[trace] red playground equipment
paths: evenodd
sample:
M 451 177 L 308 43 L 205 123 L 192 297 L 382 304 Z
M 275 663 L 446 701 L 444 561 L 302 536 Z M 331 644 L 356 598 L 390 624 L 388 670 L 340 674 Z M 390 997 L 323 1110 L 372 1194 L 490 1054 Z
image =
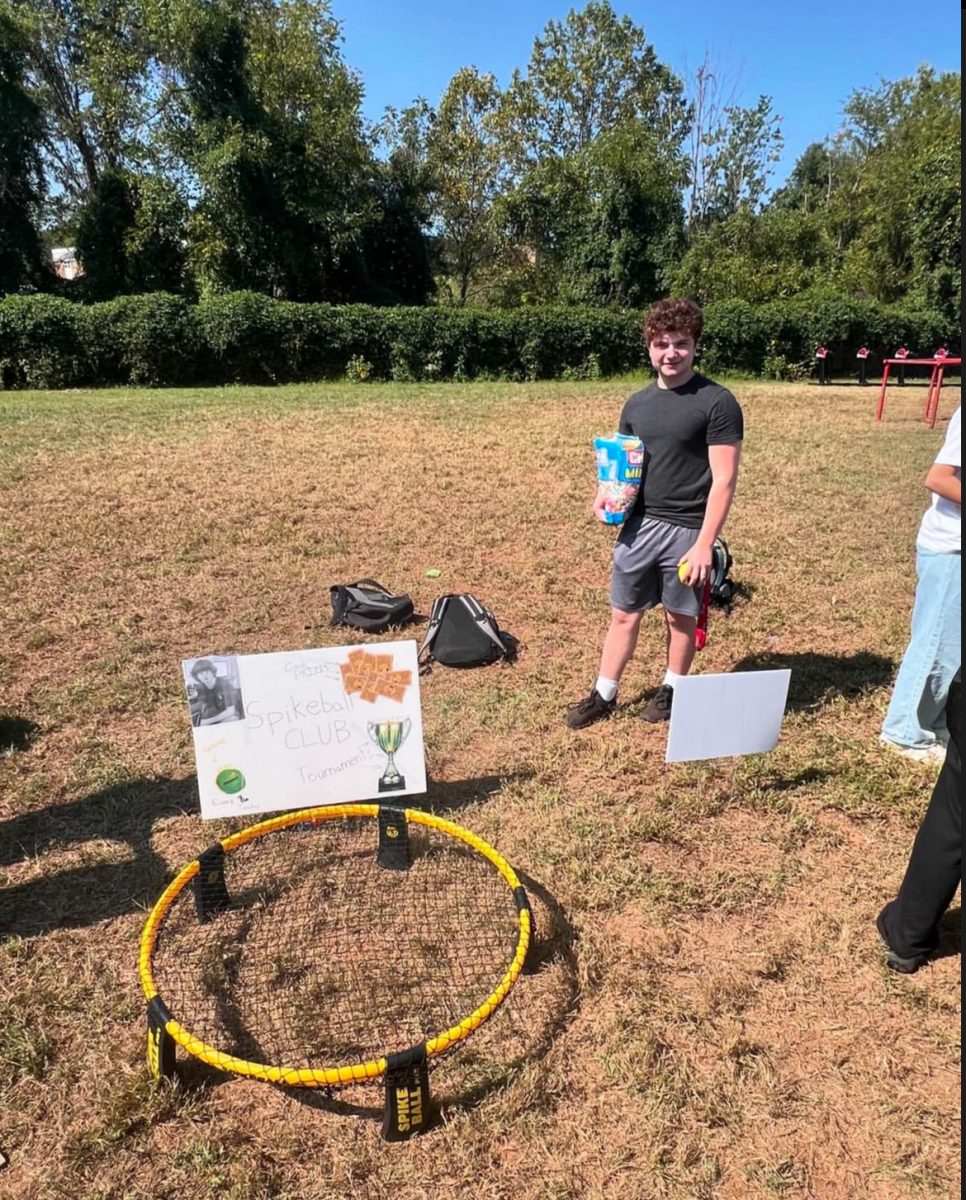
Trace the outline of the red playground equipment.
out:
M 950 356 L 946 347 L 940 347 L 931 358 L 909 358 L 907 349 L 900 347 L 894 357 L 883 359 L 883 373 L 876 411 L 876 422 L 882 421 L 891 367 L 895 365 L 901 368 L 913 365 L 929 366 L 931 371 L 922 420 L 933 428 L 936 424 L 944 372 L 947 367 L 960 367 L 962 358 Z

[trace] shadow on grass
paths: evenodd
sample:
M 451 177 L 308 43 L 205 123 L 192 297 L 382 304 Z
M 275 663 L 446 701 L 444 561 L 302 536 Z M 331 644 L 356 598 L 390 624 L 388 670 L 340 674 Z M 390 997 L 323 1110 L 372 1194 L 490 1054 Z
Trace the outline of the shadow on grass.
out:
M 749 656 L 737 662 L 733 668 L 734 672 L 791 669 L 791 675 L 787 707 L 788 711 L 814 710 L 840 697 L 855 697 L 887 684 L 893 680 L 897 667 L 893 659 L 882 655 L 866 652 L 843 656 L 803 653 L 795 654 L 765 653 Z
M 0 714 L 0 755 L 26 750 L 33 742 L 39 729 L 35 723 L 26 719 L 6 714 Z
M 197 785 L 193 777 L 179 782 L 157 777 L 120 784 L 68 803 L 20 815 L 0 823 L 0 868 L 33 859 L 50 852 L 101 840 L 126 843 L 134 856 L 122 862 L 95 864 L 64 869 L 44 878 L 0 890 L 0 937 L 30 937 L 60 928 L 80 927 L 153 905 L 169 879 L 169 867 L 151 848 L 151 831 L 155 822 L 167 816 L 198 813 Z M 512 779 L 525 776 L 516 774 L 442 783 L 429 781 L 427 795 L 410 798 L 413 805 L 441 815 L 484 801 Z M 33 736 L 31 722 L 25 722 L 24 736 Z
M 520 1069 L 545 1057 L 580 1004 L 574 931 L 562 907 L 542 885 L 521 872 L 519 876 L 528 893 L 535 916 L 535 933 L 523 971 L 503 1009 L 496 1012 L 480 1029 L 441 1058 L 431 1061 L 430 1082 L 433 1110 L 428 1129 L 450 1114 L 474 1108 L 495 1091 L 506 1086 Z M 385 1081 L 380 1079 L 344 1090 L 301 1088 L 272 1085 L 304 1106 L 338 1116 L 382 1121 Z M 234 1078 L 196 1059 L 179 1057 L 178 1078 L 188 1090 L 220 1087 Z M 562 976 L 562 994 L 536 1015 L 527 1005 L 527 986 L 538 990 L 542 973 L 559 969 Z M 478 1063 L 473 1052 L 477 1041 L 489 1037 L 485 1058 Z M 514 1047 L 501 1061 L 495 1061 L 501 1042 Z
M 731 609 L 751 600 L 758 590 L 755 585 L 735 580 L 733 584 L 732 601 L 726 606 L 714 605 L 710 608 L 709 619 L 713 619 L 715 614 L 730 615 Z
M 766 775 L 763 782 L 770 792 L 777 793 L 796 790 L 816 784 L 822 783 L 836 775 L 836 771 L 823 767 L 812 766 L 789 776 L 775 775 Z
M 157 778 L 116 785 L 78 800 L 34 812 L 29 812 L 0 823 L 0 868 L 35 858 L 49 852 L 102 839 L 126 843 L 134 856 L 125 861 L 72 867 L 37 880 L 0 890 L 0 939 L 13 936 L 28 937 L 64 927 L 80 927 L 150 906 L 168 881 L 169 867 L 151 848 L 151 829 L 160 818 L 197 811 L 197 793 L 194 779 L 179 781 Z
M 939 959 L 961 955 L 962 945 L 962 930 L 961 926 L 962 916 L 961 906 L 947 910 L 939 924 L 939 944 L 932 958 Z
M 427 791 L 425 795 L 406 799 L 414 806 L 441 816 L 484 802 L 503 788 L 507 783 L 531 779 L 534 773 L 531 769 L 500 775 L 490 775 L 472 779 L 444 782 L 427 779 Z

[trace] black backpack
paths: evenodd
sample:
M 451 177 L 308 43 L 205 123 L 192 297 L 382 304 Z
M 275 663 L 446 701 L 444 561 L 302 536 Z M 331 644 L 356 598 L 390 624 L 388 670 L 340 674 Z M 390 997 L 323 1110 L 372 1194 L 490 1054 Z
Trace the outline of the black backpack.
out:
M 730 575 L 733 564 L 733 559 L 727 542 L 719 536 L 715 541 L 713 547 L 710 599 L 712 603 L 729 610 L 735 593 L 735 585 Z
M 409 594 L 393 595 L 382 585 L 371 579 L 361 579 L 352 584 L 334 585 L 330 588 L 333 613 L 331 626 L 343 625 L 372 632 L 380 632 L 391 626 L 401 625 L 414 616 L 414 606 Z
M 512 661 L 516 653 L 517 639 L 505 632 L 501 631 L 494 615 L 471 594 L 445 594 L 435 599 L 430 613 L 428 627 L 419 652 L 419 658 L 454 667 L 469 667 L 488 664 L 501 659 Z

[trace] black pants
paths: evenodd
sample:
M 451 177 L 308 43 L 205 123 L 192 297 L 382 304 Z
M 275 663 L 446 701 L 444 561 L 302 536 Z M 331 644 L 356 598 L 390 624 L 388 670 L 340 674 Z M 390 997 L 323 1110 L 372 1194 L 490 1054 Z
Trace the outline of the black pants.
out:
M 961 680 L 958 674 L 951 687 L 946 710 L 950 739 L 945 760 L 914 843 L 909 863 L 898 896 L 883 909 L 879 919 L 879 928 L 892 950 L 901 957 L 911 958 L 931 953 L 938 945 L 938 924 L 953 898 L 960 880 L 962 859 Z

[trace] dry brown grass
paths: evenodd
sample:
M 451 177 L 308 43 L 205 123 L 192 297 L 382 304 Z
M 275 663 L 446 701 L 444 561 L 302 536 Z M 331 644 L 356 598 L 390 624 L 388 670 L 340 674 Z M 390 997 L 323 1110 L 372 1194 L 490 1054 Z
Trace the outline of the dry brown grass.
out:
M 794 681 L 782 741 L 775 753 L 738 762 L 665 767 L 663 730 L 642 725 L 629 705 L 612 722 L 572 736 L 561 727 L 562 710 L 591 684 L 604 625 L 610 536 L 590 519 L 593 434 L 612 430 L 627 383 L 391 386 L 21 395 L 1 397 L 3 537 L 0 627 L 0 1146 L 12 1160 L 0 1174 L 0 1198 L 104 1200 L 439 1197 L 887 1200 L 958 1195 L 958 955 L 949 952 L 912 980 L 883 970 L 871 922 L 897 884 L 934 772 L 882 755 L 875 740 L 909 622 L 914 531 L 926 498 L 920 482 L 943 433 L 920 424 L 921 388 L 893 389 L 883 425 L 873 423 L 875 389 L 735 383 L 749 427 L 740 492 L 728 531 L 744 596 L 729 619 L 715 614 L 701 671 L 791 665 Z M 328 584 L 370 574 L 415 597 L 423 614 L 438 591 L 473 590 L 524 645 L 518 664 L 466 673 L 437 668 L 422 684 L 430 803 L 492 840 L 531 884 L 541 936 L 540 969 L 521 980 L 508 1006 L 433 1078 L 445 1111 L 442 1126 L 401 1147 L 382 1143 L 373 1110 L 334 1111 L 252 1082 L 203 1078 L 181 1093 L 146 1081 L 136 952 L 143 913 L 172 873 L 219 833 L 197 817 L 191 751 L 178 660 L 201 653 L 274 651 L 348 640 L 328 627 Z M 624 699 L 648 694 L 662 671 L 663 637 L 658 616 L 647 620 Z M 943 393 L 944 418 L 959 398 L 952 388 Z

